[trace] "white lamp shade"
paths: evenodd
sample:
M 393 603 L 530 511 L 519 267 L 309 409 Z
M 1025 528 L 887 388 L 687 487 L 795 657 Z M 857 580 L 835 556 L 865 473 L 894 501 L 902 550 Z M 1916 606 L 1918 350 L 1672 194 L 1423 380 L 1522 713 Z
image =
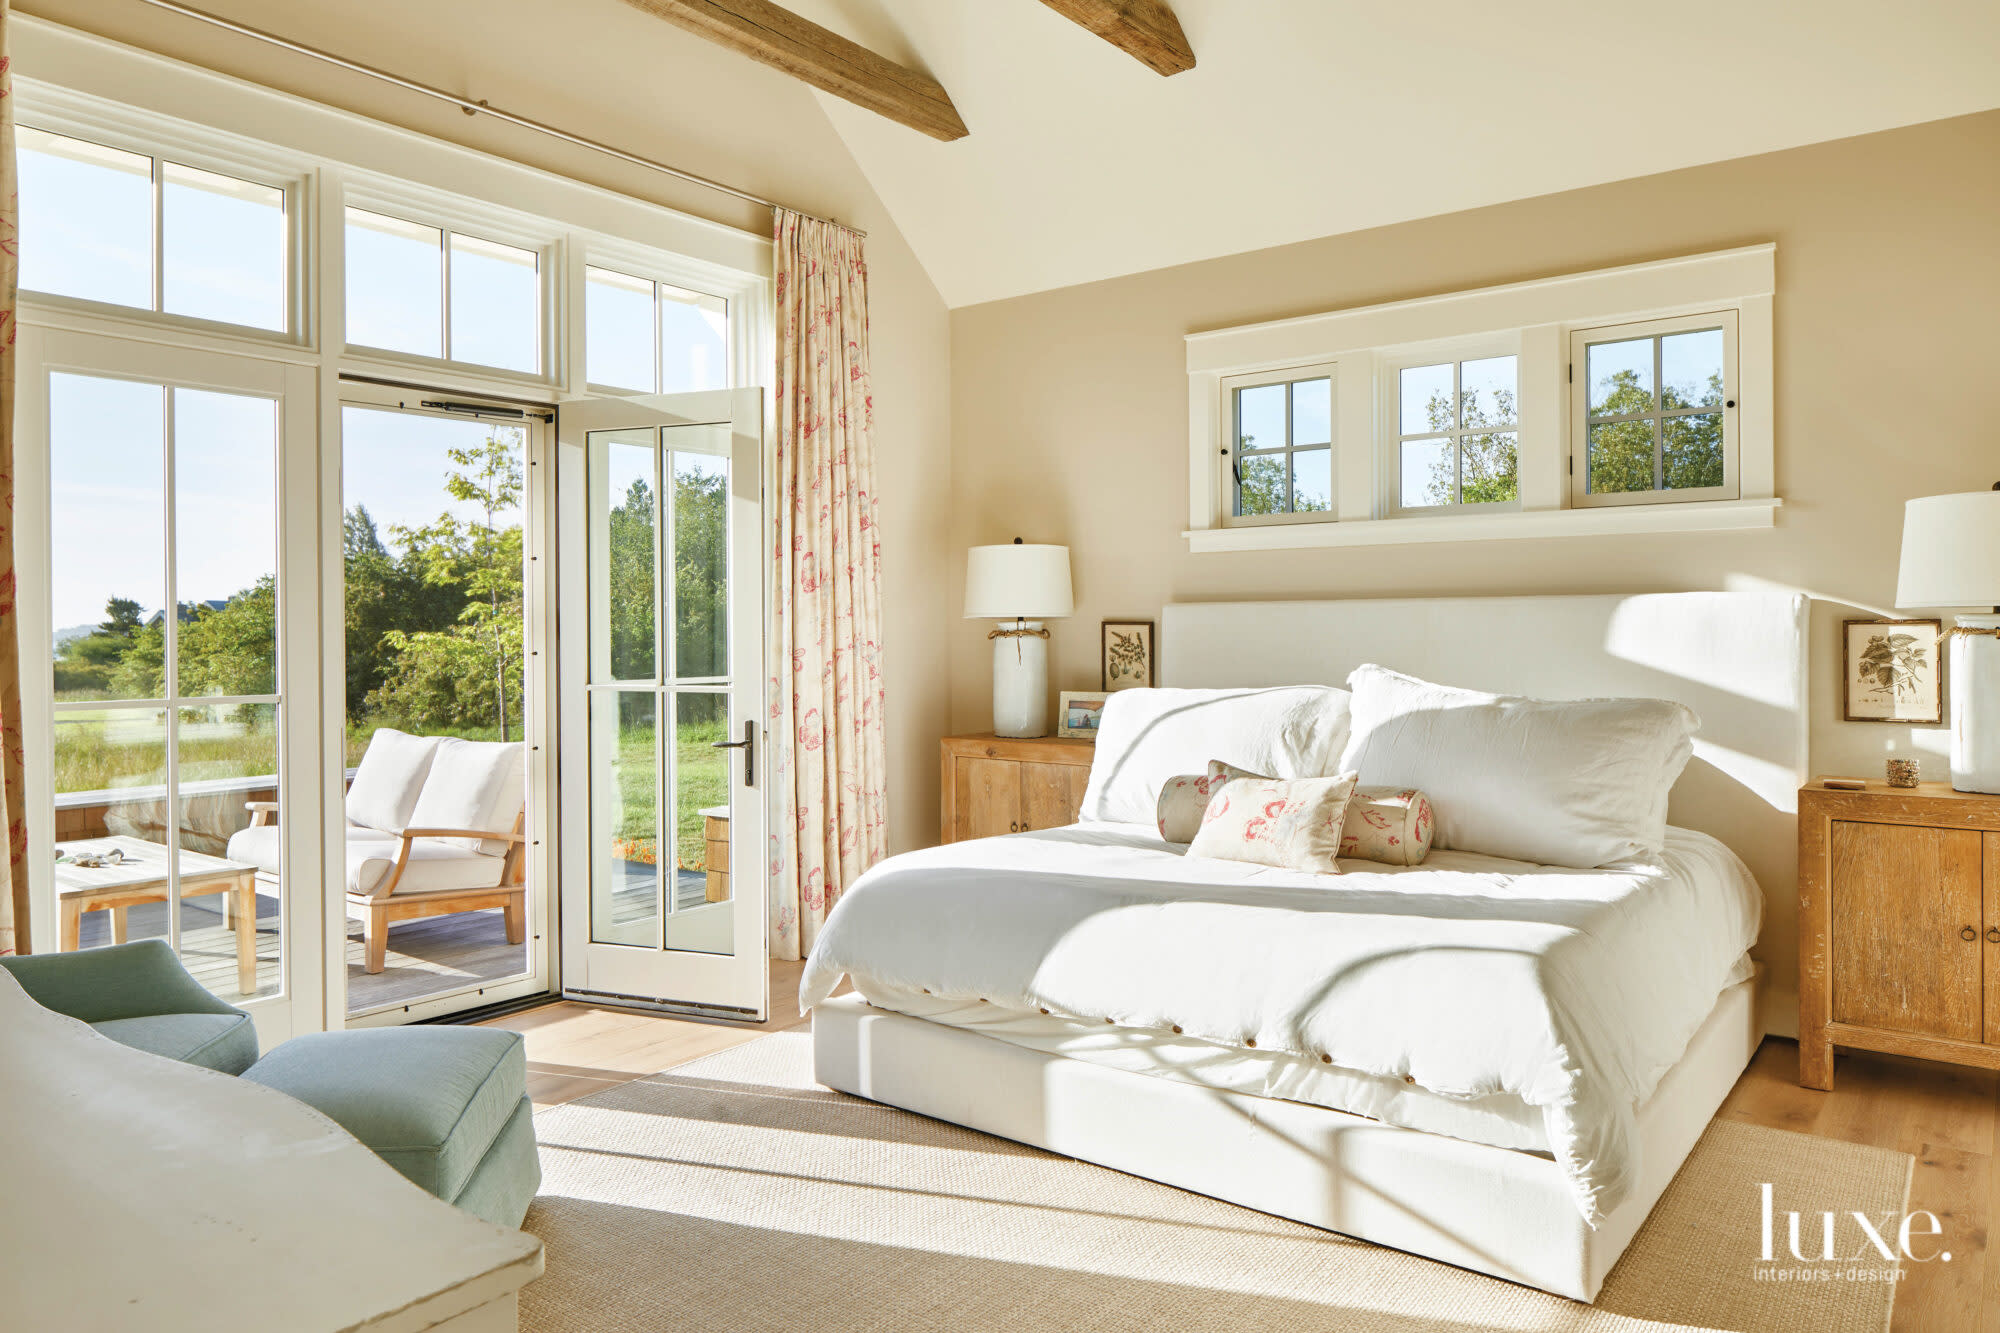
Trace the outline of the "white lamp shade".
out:
M 973 547 L 969 549 L 964 614 L 966 618 L 1039 620 L 1066 617 L 1074 612 L 1068 548 L 1056 545 L 1011 544 Z
M 1907 501 L 1900 560 L 1897 605 L 1904 608 L 1990 607 L 2000 603 L 2000 490 L 1922 497 Z

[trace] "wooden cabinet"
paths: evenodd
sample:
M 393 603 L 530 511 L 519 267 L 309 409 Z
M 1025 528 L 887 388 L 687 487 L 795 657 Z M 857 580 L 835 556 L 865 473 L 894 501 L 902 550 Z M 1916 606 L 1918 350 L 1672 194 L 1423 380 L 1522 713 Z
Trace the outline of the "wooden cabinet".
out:
M 1961 793 L 1936 782 L 1905 790 L 1871 782 L 1864 791 L 1838 791 L 1811 784 L 1800 792 L 1800 1083 L 1830 1089 L 1837 1045 L 2000 1069 L 2000 797 Z
M 1062 826 L 1076 822 L 1086 786 L 1094 746 L 1090 741 L 1055 738 L 1017 740 L 983 734 L 945 738 L 942 743 L 942 841 L 947 842 Z

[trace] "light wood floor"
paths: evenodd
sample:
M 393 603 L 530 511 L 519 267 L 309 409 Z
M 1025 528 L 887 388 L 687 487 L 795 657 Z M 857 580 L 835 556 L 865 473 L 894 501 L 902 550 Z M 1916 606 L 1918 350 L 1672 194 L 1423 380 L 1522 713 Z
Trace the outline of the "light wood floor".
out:
M 1899 1286 L 1893 1328 L 1919 1333 L 2000 1333 L 2000 1251 L 1988 1253 L 1987 1230 L 2000 1211 L 2000 1074 L 1885 1056 L 1841 1053 L 1833 1092 L 1822 1093 L 1797 1086 L 1797 1044 L 1772 1037 L 1764 1045 L 1718 1114 L 1733 1120 L 1909 1152 L 1916 1158 L 1910 1206 L 1939 1216 L 1952 1261 L 1905 1265 L 1908 1276 Z M 654 1015 L 565 1002 L 496 1020 L 492 1023 L 526 1035 L 530 1094 L 538 1108 L 558 1104 L 805 1022 L 795 1008 L 800 963 L 772 964 L 773 1019 L 765 1025 L 743 1026 Z

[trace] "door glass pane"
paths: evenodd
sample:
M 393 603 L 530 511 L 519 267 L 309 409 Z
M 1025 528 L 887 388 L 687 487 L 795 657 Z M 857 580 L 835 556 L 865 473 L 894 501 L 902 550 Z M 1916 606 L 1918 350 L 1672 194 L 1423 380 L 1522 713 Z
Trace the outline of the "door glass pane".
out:
M 603 585 L 595 591 L 599 601 L 594 618 L 593 670 L 597 680 L 655 681 L 658 633 L 656 564 L 658 553 L 656 489 L 657 435 L 651 428 L 590 433 L 593 498 L 593 550 L 603 565 Z
M 17 132 L 20 253 L 19 284 L 24 288 L 79 298 L 150 309 L 154 306 L 151 158 L 33 129 L 23 126 Z
M 591 751 L 591 934 L 592 942 L 657 947 L 660 936 L 660 856 L 658 795 L 661 784 L 656 716 L 657 696 L 653 690 L 592 690 L 589 704 Z
M 343 408 L 343 449 L 347 766 L 377 770 L 385 781 L 360 788 L 415 793 L 404 805 L 351 796 L 346 809 L 347 979 L 349 1013 L 412 1002 L 521 975 L 530 969 L 525 926 L 533 893 L 525 844 L 509 842 L 526 800 L 523 668 L 526 431 L 519 426 L 350 405 Z M 426 890 L 475 887 L 510 894 L 520 888 L 508 904 L 435 902 L 431 915 L 388 922 L 375 900 Z M 405 869 L 396 871 L 401 829 L 413 824 L 487 831 L 492 838 L 417 838 Z
M 345 229 L 346 335 L 347 343 L 433 357 L 443 357 L 442 302 L 443 298 L 442 231 L 356 208 L 347 208 Z
M 54 668 L 56 699 L 161 698 L 165 659 L 165 389 L 157 384 L 57 373 L 50 375 L 51 569 L 56 655 Z
M 1665 418 L 1661 420 L 1664 480 L 1667 489 L 1684 489 L 1722 486 L 1725 482 L 1723 448 L 1723 419 L 1721 413 L 1699 413 Z
M 67 950 L 168 935 L 166 819 L 166 715 L 162 709 L 108 707 L 86 711 L 60 710 L 54 717 L 55 881 L 58 905 L 58 947 Z
M 729 382 L 727 302 L 721 298 L 661 284 L 659 291 L 660 338 L 662 371 L 660 393 L 674 393 L 726 388 Z
M 714 749 L 715 742 L 731 740 L 727 695 L 719 692 L 682 691 L 675 694 L 673 867 L 675 871 L 670 890 L 670 911 L 663 930 L 666 949 L 722 955 L 734 954 L 733 913 L 730 903 L 727 847 L 735 751 Z
M 727 576 L 729 459 L 725 456 L 685 452 L 677 446 L 697 431 L 727 447 L 730 432 L 726 426 L 687 426 L 663 431 L 671 452 L 674 493 L 674 606 L 676 674 L 683 678 L 718 677 L 728 675 L 728 581 Z
M 276 482 L 277 404 L 269 399 L 177 388 L 174 392 L 176 581 L 180 605 L 178 693 L 182 696 L 270 694 L 276 692 Z
M 656 331 L 654 317 L 654 283 L 597 267 L 586 268 L 586 370 L 589 383 L 653 393 L 657 383 Z
M 1456 462 L 1453 442 L 1450 438 L 1403 441 L 1400 446 L 1400 503 L 1406 507 L 1445 505 L 1453 502 L 1456 488 Z
M 1588 409 L 1592 416 L 1610 416 L 1648 412 L 1654 409 L 1653 357 L 1654 339 L 1642 338 L 1610 342 L 1589 344 L 1586 350 Z
M 163 163 L 163 293 L 166 312 L 280 331 L 286 327 L 285 292 L 286 240 L 283 190 L 170 163 Z
M 532 373 L 540 369 L 540 339 L 538 254 L 532 251 L 453 233 L 451 237 L 450 295 L 451 307 L 450 357 L 454 360 Z
M 1599 494 L 1654 490 L 1654 419 L 1641 419 L 1590 425 L 1588 433 L 1588 483 L 1590 492 Z
M 178 808 L 180 823 L 180 954 L 183 964 L 214 993 L 228 1001 L 278 993 L 280 986 L 280 819 L 277 810 L 251 809 L 252 804 L 276 806 L 279 794 L 277 706 L 266 704 L 217 704 L 180 709 L 177 721 Z

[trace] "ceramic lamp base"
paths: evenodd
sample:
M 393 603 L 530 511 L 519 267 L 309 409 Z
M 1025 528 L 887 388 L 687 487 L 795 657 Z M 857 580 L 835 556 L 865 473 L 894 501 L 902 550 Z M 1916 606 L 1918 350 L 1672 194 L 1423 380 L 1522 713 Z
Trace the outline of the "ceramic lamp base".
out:
M 1963 615 L 1956 617 L 1958 627 L 1980 633 L 1953 635 L 1950 642 L 1951 743 L 1950 760 L 1952 785 L 1957 791 L 2000 794 L 2000 638 L 1990 632 L 2000 627 L 2000 615 Z
M 1041 634 L 1041 621 L 1003 621 L 998 625 L 1002 633 L 991 640 L 994 646 L 994 734 L 1009 738 L 1036 738 L 1050 734 L 1047 680 L 1047 638 Z M 1030 633 L 1013 633 L 1021 629 Z

